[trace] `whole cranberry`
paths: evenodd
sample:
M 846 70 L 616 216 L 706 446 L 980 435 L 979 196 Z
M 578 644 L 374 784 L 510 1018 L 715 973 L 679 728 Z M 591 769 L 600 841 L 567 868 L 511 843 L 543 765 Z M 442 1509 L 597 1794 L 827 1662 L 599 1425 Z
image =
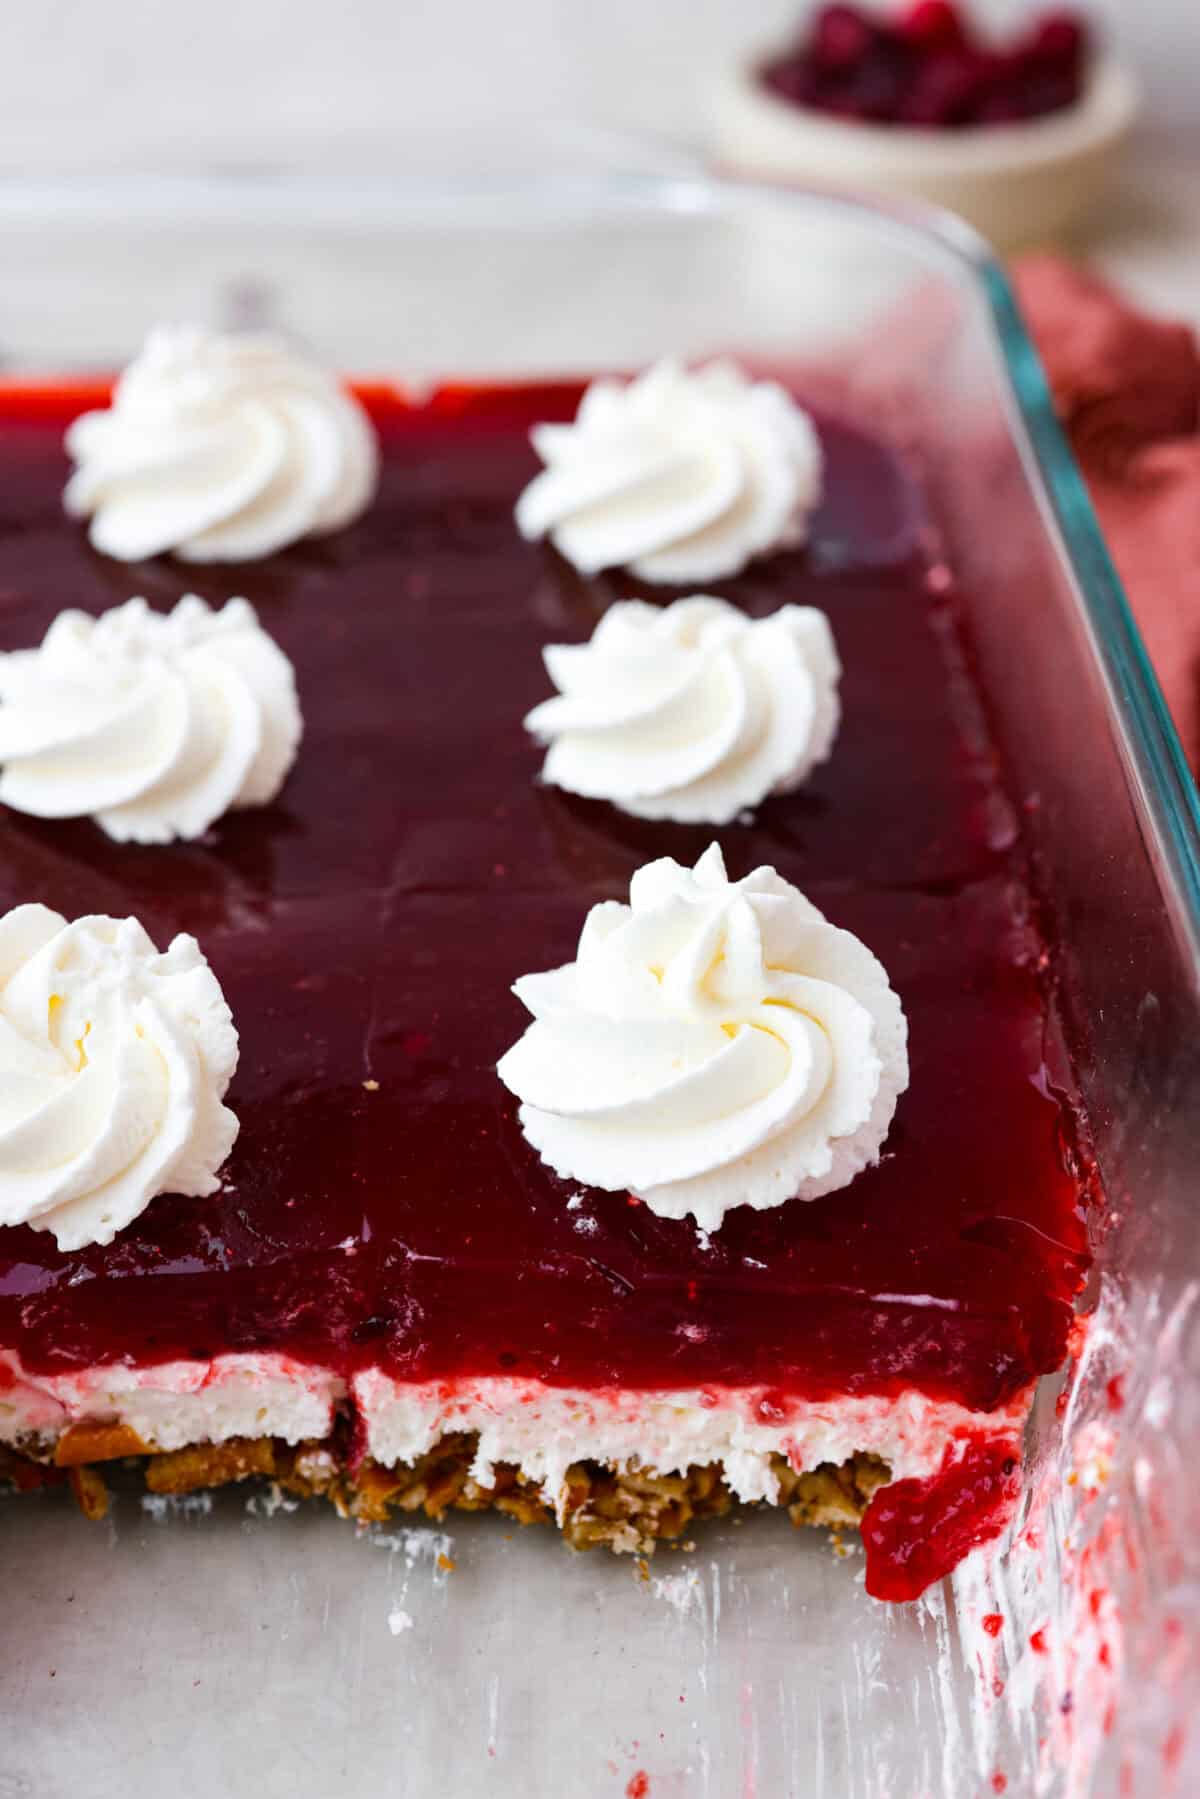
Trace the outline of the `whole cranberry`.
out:
M 976 117 L 979 124 L 1007 124 L 1021 122 L 1028 115 L 1019 94 L 1000 90 L 992 93 L 978 106 Z
M 1024 117 L 1034 119 L 1066 110 L 1078 101 L 1080 94 L 1080 85 L 1077 75 L 1070 71 L 1047 67 L 1042 73 L 1026 78 L 1021 87 L 1020 96 Z
M 963 18 L 953 0 L 915 0 L 902 17 L 900 23 L 903 34 L 913 45 L 934 48 L 946 48 L 958 46 L 965 42 L 967 34 Z
M 918 70 L 900 105 L 899 115 L 907 124 L 932 127 L 958 126 L 971 122 L 979 105 L 987 95 L 990 64 L 985 56 L 967 49 L 948 49 L 929 56 Z
M 1056 67 L 1074 69 L 1081 63 L 1087 47 L 1087 32 L 1083 22 L 1074 12 L 1062 11 L 1045 15 L 1035 25 L 1030 44 L 1031 53 L 1042 63 L 1053 63 Z
M 898 117 L 905 87 L 900 72 L 888 57 L 877 54 L 866 60 L 841 89 L 835 106 L 840 116 L 875 123 L 894 122 Z
M 805 56 L 798 54 L 781 58 L 767 66 L 763 71 L 762 77 L 766 85 L 782 98 L 794 104 L 811 105 L 820 99 L 820 85 L 816 70 Z
M 846 4 L 830 4 L 822 7 L 816 16 L 812 29 L 811 50 L 813 61 L 823 73 L 848 72 L 856 68 L 870 53 L 876 41 L 876 28 L 872 20 L 855 6 Z

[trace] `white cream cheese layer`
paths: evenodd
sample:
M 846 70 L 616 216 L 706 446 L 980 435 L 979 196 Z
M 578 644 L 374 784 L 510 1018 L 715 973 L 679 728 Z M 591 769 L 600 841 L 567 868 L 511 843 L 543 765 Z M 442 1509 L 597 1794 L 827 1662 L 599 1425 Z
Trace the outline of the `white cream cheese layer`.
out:
M 217 612 L 189 594 L 168 614 L 155 613 L 139 598 L 95 618 L 73 609 L 58 615 L 38 649 L 0 655 L 0 802 L 43 819 L 93 815 L 110 837 L 147 843 L 199 837 L 228 809 L 266 803 L 275 797 L 295 759 L 301 734 L 301 719 L 292 664 L 262 627 L 247 600 L 234 598 Z
M 138 1369 L 111 1364 L 71 1373 L 33 1374 L 14 1352 L 0 1349 L 0 1442 L 51 1445 L 72 1423 L 124 1424 L 158 1451 L 241 1436 L 276 1436 L 291 1444 L 325 1437 L 333 1427 L 335 1408 L 352 1396 L 367 1453 L 383 1467 L 412 1465 L 450 1433 L 478 1434 L 471 1476 L 490 1487 L 498 1465 L 515 1466 L 562 1515 L 568 1469 L 579 1461 L 668 1475 L 719 1462 L 734 1494 L 743 1501 L 775 1500 L 778 1486 L 772 1458 L 782 1456 L 797 1472 L 871 1453 L 889 1464 L 893 1480 L 936 1474 L 947 1452 L 981 1439 L 1012 1442 L 1015 1456 L 1033 1389 L 992 1412 L 979 1412 L 908 1389 L 892 1397 L 852 1396 L 816 1401 L 757 1386 L 643 1390 L 615 1387 L 592 1391 L 506 1377 L 420 1382 L 398 1382 L 377 1367 L 362 1371 L 346 1383 L 328 1371 L 276 1354 L 227 1354 L 206 1362 L 169 1362 Z
M 587 645 L 550 645 L 544 653 L 547 670 L 559 693 L 526 716 L 526 728 L 549 747 L 542 773 L 547 781 L 584 796 L 609 800 L 633 815 L 685 822 L 726 823 L 773 792 L 793 790 L 829 755 L 838 725 L 840 665 L 828 619 L 816 608 L 787 605 L 762 620 L 753 620 L 720 598 L 697 595 L 660 608 L 638 601 L 617 602 L 604 614 Z
M 0 1226 L 23 1224 L 52 1231 L 61 1250 L 108 1243 L 161 1192 L 200 1196 L 216 1191 L 217 1174 L 236 1138 L 239 1122 L 221 1102 L 236 1068 L 239 1038 L 218 983 L 194 939 L 180 934 L 161 955 L 138 920 L 91 916 L 70 923 L 43 905 L 28 903 L 0 917 Z
M 335 1407 L 346 1397 L 346 1383 L 332 1372 L 277 1353 L 232 1352 L 206 1361 L 177 1360 L 138 1367 L 120 1363 L 99 1364 L 81 1370 L 36 1374 L 25 1368 L 16 1352 L 0 1348 L 0 1443 L 28 1442 L 49 1446 L 73 1424 L 120 1425 L 132 1430 L 149 1447 L 166 1452 L 199 1443 L 219 1443 L 233 1437 L 277 1436 L 290 1443 L 327 1437 L 334 1427 Z
M 272 335 L 222 336 L 191 328 L 158 329 L 117 383 L 110 408 L 81 415 L 66 432 L 66 448 L 76 467 L 63 496 L 67 513 L 90 520 L 89 536 L 95 548 L 119 560 L 134 561 L 169 552 L 196 562 L 244 561 L 262 558 L 301 539 L 330 533 L 352 522 L 369 504 L 378 482 L 378 447 L 373 428 L 361 404 L 328 373 Z
M 708 582 L 738 573 L 753 558 L 802 543 L 821 492 L 822 455 L 812 421 L 779 383 L 751 380 L 728 361 L 690 372 L 673 361 L 662 361 L 629 383 L 600 379 L 587 388 L 573 423 L 537 425 L 530 438 L 545 467 L 521 495 L 516 511 L 517 526 L 527 540 L 548 537 L 565 558 L 586 575 L 620 565 L 649 581 L 668 583 Z
M 371 1455 L 384 1466 L 414 1463 L 449 1432 L 479 1433 L 472 1475 L 484 1486 L 492 1484 L 498 1464 L 515 1465 L 563 1515 L 567 1470 L 577 1461 L 670 1474 L 717 1462 L 737 1499 L 776 1501 L 779 1487 L 771 1459 L 779 1455 L 798 1471 L 844 1462 L 856 1454 L 875 1454 L 889 1464 L 893 1480 L 933 1475 L 952 1444 L 958 1451 L 978 1437 L 1014 1441 L 1029 1410 L 1031 1388 L 997 1411 L 983 1413 L 909 1389 L 890 1397 L 867 1395 L 815 1401 L 758 1386 L 644 1390 L 615 1387 L 593 1390 L 550 1387 L 535 1381 L 500 1378 L 405 1384 L 373 1369 L 352 1377 L 351 1388 Z
M 499 1076 L 520 1101 L 521 1127 L 544 1161 L 562 1177 L 609 1190 L 629 1190 L 664 1217 L 693 1215 L 703 1230 L 716 1230 L 732 1207 L 770 1208 L 793 1198 L 814 1199 L 846 1185 L 877 1158 L 908 1076 L 906 1020 L 882 965 L 856 937 L 831 925 L 801 893 L 767 867 L 731 883 L 715 843 L 689 871 L 668 858 L 646 865 L 632 877 L 629 905 L 602 901 L 587 914 L 574 963 L 517 980 L 514 989 L 535 1020 L 499 1064 Z

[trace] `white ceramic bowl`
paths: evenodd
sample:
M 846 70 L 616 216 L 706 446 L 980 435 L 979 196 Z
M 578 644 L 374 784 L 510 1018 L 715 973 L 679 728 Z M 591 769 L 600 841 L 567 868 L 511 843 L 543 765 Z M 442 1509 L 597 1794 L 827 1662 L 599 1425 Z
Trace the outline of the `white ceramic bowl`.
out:
M 1080 220 L 1099 200 L 1116 156 L 1135 119 L 1140 101 L 1139 87 L 1128 67 L 1107 55 L 1097 60 L 1082 98 L 1071 108 L 1025 123 L 942 130 L 850 122 L 783 101 L 762 84 L 758 72 L 768 57 L 764 54 L 744 62 L 724 79 L 716 96 L 714 150 L 721 168 L 739 174 L 921 199 L 961 215 L 996 244 L 1006 247 L 1054 239 Z

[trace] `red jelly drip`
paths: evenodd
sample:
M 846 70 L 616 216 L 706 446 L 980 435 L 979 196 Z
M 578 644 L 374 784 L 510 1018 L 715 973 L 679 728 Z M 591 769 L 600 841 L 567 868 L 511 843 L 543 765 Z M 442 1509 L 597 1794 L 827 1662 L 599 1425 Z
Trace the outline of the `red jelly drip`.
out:
M 866 1589 L 873 1597 L 891 1601 L 912 1600 L 950 1571 L 972 1549 L 998 1536 L 1008 1521 L 1020 1491 L 1016 1445 L 993 1442 L 970 1442 L 957 1460 L 951 1447 L 938 1473 L 927 1479 L 906 1478 L 876 1491 L 861 1524 L 866 1555 Z
M 845 720 L 834 757 L 804 789 L 719 832 L 636 820 L 537 784 L 540 756 L 520 720 L 547 691 L 542 645 L 586 638 L 607 603 L 638 590 L 624 575 L 586 581 L 514 530 L 512 504 L 535 469 L 528 425 L 573 414 L 579 387 L 446 391 L 425 409 L 373 396 L 384 439 L 382 491 L 352 529 L 242 568 L 187 568 L 167 558 L 130 568 L 97 556 L 62 512 L 62 426 L 78 404 L 44 391 L 0 400 L 0 648 L 33 645 L 65 604 L 96 612 L 140 592 L 163 608 L 194 587 L 213 600 L 245 593 L 296 664 L 307 729 L 300 759 L 277 805 L 227 816 L 202 843 L 141 848 L 110 843 L 89 820 L 48 824 L 0 810 L 0 909 L 34 898 L 65 912 L 138 913 L 161 946 L 180 930 L 198 935 L 241 1029 L 241 1065 L 230 1093 L 242 1130 L 221 1191 L 202 1201 L 161 1195 L 111 1246 L 60 1254 L 48 1233 L 0 1229 L 0 1338 L 38 1371 L 274 1349 L 348 1373 L 369 1364 L 415 1380 L 516 1373 L 560 1384 L 697 1387 L 749 1384 L 786 1394 L 894 1393 L 910 1386 L 981 1409 L 1000 1405 L 1062 1359 L 1087 1252 L 1078 1190 L 1060 1155 L 1071 1119 L 1043 1076 L 1044 1015 L 1022 858 L 957 640 L 953 601 L 927 592 L 913 486 L 891 455 L 845 425 L 823 420 L 827 489 L 807 551 L 777 555 L 721 589 L 751 614 L 794 600 L 827 609 L 845 662 Z M 879 1166 L 824 1201 L 733 1213 L 711 1242 L 617 1193 L 584 1192 L 581 1205 L 527 1146 L 494 1064 L 525 1025 L 511 980 L 570 958 L 589 905 L 625 895 L 634 869 L 656 855 L 692 862 L 717 834 L 734 875 L 770 862 L 879 953 L 910 1017 L 912 1078 Z
M 901 34 L 913 45 L 936 46 L 956 45 L 963 42 L 967 34 L 965 22 L 959 8 L 949 0 L 916 0 L 902 17 L 900 23 Z

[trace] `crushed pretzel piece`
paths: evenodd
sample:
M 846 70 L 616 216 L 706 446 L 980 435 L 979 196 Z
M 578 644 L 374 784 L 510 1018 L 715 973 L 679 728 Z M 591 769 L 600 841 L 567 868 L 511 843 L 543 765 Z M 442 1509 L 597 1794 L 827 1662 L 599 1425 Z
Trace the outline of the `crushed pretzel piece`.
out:
M 71 1466 L 68 1475 L 69 1484 L 80 1511 L 91 1521 L 101 1520 L 107 1515 L 110 1504 L 109 1490 L 103 1478 L 94 1467 L 87 1465 Z
M 130 1426 L 114 1421 L 82 1421 L 71 1425 L 61 1434 L 55 1447 L 54 1459 L 57 1466 L 71 1468 L 85 1464 L 148 1454 L 152 1448 Z
M 276 1476 L 275 1442 L 270 1438 L 232 1438 L 220 1443 L 199 1445 L 150 1456 L 144 1476 L 149 1490 L 156 1493 L 179 1494 L 206 1487 L 220 1486 L 255 1475 Z
M 681 1473 L 660 1474 L 636 1465 L 572 1464 L 556 1496 L 511 1465 L 497 1464 L 489 1470 L 490 1486 L 474 1476 L 478 1442 L 472 1433 L 449 1433 L 414 1463 L 389 1467 L 350 1455 L 346 1433 L 293 1445 L 271 1438 L 238 1438 L 166 1452 L 151 1452 L 125 1425 L 73 1425 L 55 1445 L 34 1443 L 0 1453 L 0 1475 L 23 1487 L 44 1484 L 69 1468 L 80 1506 L 91 1516 L 103 1516 L 108 1496 L 91 1462 L 142 1454 L 147 1487 L 154 1493 L 176 1494 L 262 1475 L 298 1497 L 325 1496 L 342 1516 L 380 1524 L 396 1512 L 442 1519 L 448 1511 L 494 1510 L 525 1525 L 560 1521 L 563 1538 L 576 1550 L 602 1547 L 641 1558 L 638 1571 L 660 1543 L 692 1550 L 691 1525 L 706 1517 L 731 1514 L 734 1524 L 741 1521 L 721 1464 L 696 1465 Z M 781 1455 L 772 1458 L 776 1503 L 787 1509 L 794 1523 L 844 1529 L 858 1526 L 874 1492 L 891 1478 L 887 1464 L 873 1455 L 854 1455 L 844 1462 L 796 1472 Z M 438 1563 L 448 1573 L 454 1564 L 445 1556 Z

